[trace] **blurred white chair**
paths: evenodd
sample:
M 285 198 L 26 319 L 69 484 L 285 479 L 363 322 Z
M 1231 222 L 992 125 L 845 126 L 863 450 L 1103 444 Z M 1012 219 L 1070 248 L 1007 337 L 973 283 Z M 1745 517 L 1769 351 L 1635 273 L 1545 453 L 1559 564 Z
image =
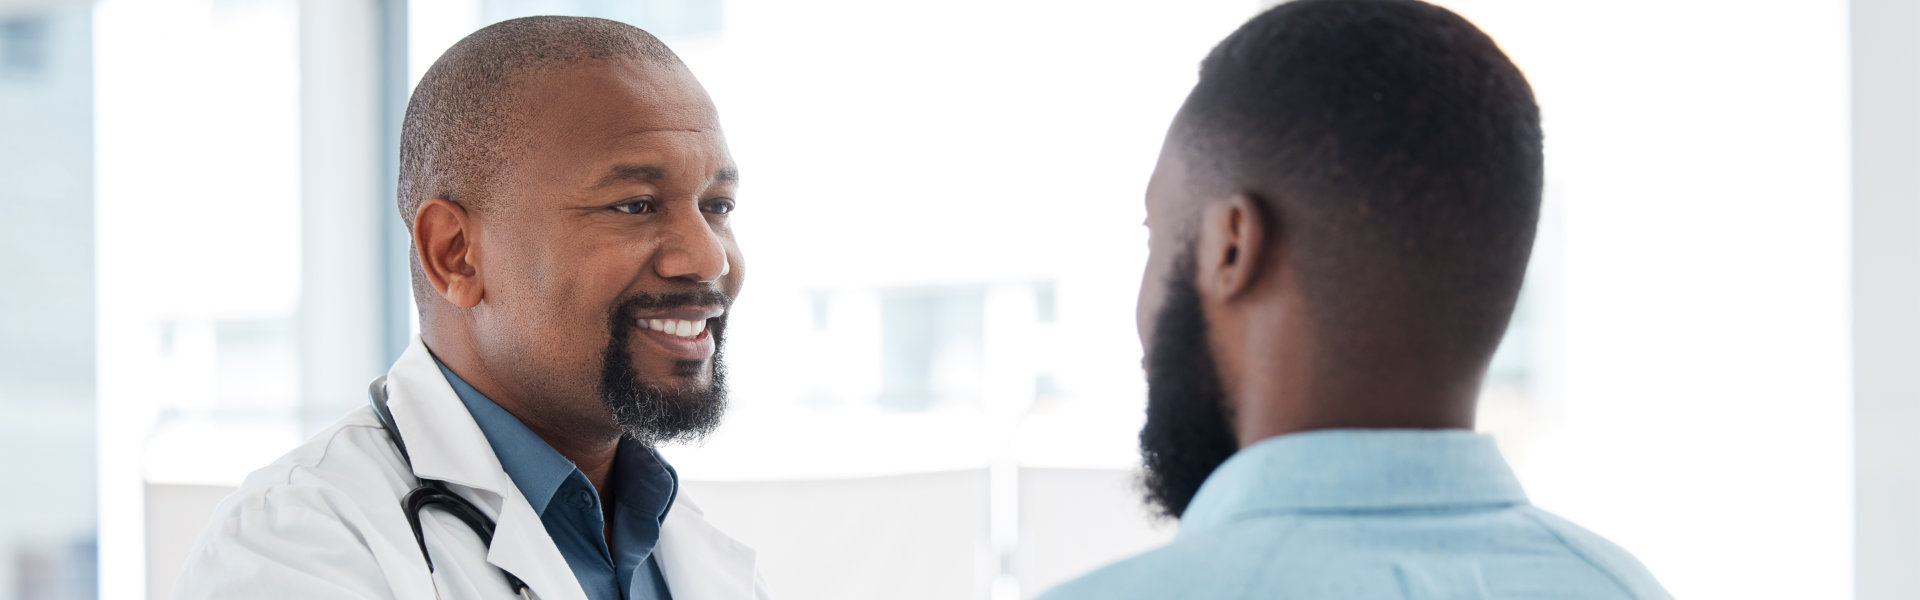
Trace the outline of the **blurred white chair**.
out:
M 171 598 L 170 591 L 189 552 L 220 502 L 236 488 L 231 486 L 160 483 L 149 482 L 145 487 L 145 533 L 147 598 L 157 600 Z
M 782 600 L 900 599 L 977 600 L 986 598 L 994 557 L 988 545 L 988 478 L 985 469 L 835 480 L 748 482 L 686 482 L 686 489 L 716 526 L 755 549 L 769 585 Z
M 1019 577 L 1022 598 L 1032 598 L 1053 586 L 1110 563 L 1164 544 L 1172 538 L 1176 528 L 1172 521 L 1151 519 L 1135 484 L 1133 471 L 1112 469 L 1021 468 L 1019 482 L 1020 564 Z

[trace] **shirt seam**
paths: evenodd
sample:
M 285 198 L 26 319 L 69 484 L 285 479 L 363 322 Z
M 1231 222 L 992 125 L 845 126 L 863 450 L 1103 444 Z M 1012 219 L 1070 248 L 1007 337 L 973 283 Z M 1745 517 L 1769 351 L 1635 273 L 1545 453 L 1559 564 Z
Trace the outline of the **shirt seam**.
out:
M 344 424 L 334 431 L 322 445 L 319 455 L 309 464 L 303 464 L 305 461 L 297 461 L 288 466 L 293 467 L 305 466 L 316 471 L 324 470 L 324 462 L 333 455 L 334 446 L 349 429 L 376 429 L 375 425 L 361 424 Z M 284 474 L 282 485 L 293 485 L 293 478 L 297 469 L 289 468 Z M 395 456 L 400 456 L 399 452 L 390 439 L 383 437 L 381 446 L 392 451 Z M 410 477 L 412 472 L 405 463 L 405 457 L 402 456 L 402 467 Z M 384 424 L 377 427 L 384 430 Z
M 1293 517 L 1288 520 L 1286 528 L 1281 534 L 1275 537 L 1262 554 L 1261 564 L 1270 563 L 1275 555 L 1287 544 L 1299 528 L 1301 518 Z M 1228 597 L 1245 598 L 1255 597 L 1252 593 L 1258 580 L 1257 575 L 1265 569 L 1261 569 L 1247 574 L 1235 594 Z
M 1565 548 L 1591 567 L 1601 573 L 1627 596 L 1636 600 L 1641 600 L 1642 596 L 1638 594 L 1610 569 L 1603 566 L 1593 559 L 1587 552 L 1564 536 L 1550 524 L 1543 520 L 1538 515 L 1528 511 L 1522 511 L 1525 517 L 1544 530 Z
M 1385 506 L 1345 507 L 1281 507 L 1249 508 L 1229 513 L 1224 522 L 1228 523 L 1248 517 L 1263 517 L 1279 515 L 1319 516 L 1372 515 L 1411 512 L 1425 510 L 1456 510 L 1464 512 L 1493 512 L 1528 506 L 1529 502 L 1521 501 L 1504 501 L 1416 504 Z

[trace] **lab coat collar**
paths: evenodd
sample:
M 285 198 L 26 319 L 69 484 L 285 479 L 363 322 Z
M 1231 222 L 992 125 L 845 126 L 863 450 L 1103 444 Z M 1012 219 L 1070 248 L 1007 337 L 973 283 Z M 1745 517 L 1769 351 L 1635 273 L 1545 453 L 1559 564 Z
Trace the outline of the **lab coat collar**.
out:
M 725 600 L 754 600 L 756 596 L 756 558 L 753 550 L 721 532 L 705 519 L 700 508 L 683 494 L 678 494 L 662 528 L 661 538 L 655 554 L 670 592 L 674 597 Z
M 389 407 L 411 455 L 412 469 L 418 477 L 448 482 L 497 520 L 494 540 L 487 553 L 488 562 L 522 579 L 539 598 L 555 600 L 586 600 L 585 594 L 539 517 L 508 476 L 485 437 L 417 335 L 387 375 Z M 677 494 L 663 527 L 655 555 L 673 597 L 722 600 L 755 600 L 757 567 L 753 550 L 716 529 L 684 492 Z M 463 486 L 479 493 L 466 494 Z
M 441 480 L 451 484 L 498 522 L 487 555 L 488 562 L 522 579 L 537 597 L 556 600 L 585 600 L 585 594 L 536 513 L 505 472 L 484 435 L 437 366 L 418 335 L 387 374 L 388 404 L 409 451 L 413 473 L 420 478 Z M 470 488 L 474 493 L 467 493 L 459 487 Z

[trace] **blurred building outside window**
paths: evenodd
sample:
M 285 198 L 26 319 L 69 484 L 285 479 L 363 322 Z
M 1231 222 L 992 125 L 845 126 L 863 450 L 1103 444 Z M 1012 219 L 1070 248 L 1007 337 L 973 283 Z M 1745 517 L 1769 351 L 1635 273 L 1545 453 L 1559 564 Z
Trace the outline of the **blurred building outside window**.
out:
M 97 580 L 95 430 L 95 242 L 92 33 L 88 9 L 82 5 L 0 10 L 0 414 L 0 504 L 0 598 L 27 600 L 71 600 L 95 597 Z

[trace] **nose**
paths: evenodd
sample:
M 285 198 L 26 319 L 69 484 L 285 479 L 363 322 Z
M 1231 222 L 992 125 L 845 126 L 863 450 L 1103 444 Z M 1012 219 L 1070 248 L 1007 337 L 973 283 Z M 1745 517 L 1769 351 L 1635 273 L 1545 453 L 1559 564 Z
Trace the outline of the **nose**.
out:
M 688 280 L 694 282 L 714 282 L 730 273 L 730 265 L 724 242 L 719 234 L 699 210 L 685 212 L 671 224 L 655 263 L 656 273 L 663 278 Z

